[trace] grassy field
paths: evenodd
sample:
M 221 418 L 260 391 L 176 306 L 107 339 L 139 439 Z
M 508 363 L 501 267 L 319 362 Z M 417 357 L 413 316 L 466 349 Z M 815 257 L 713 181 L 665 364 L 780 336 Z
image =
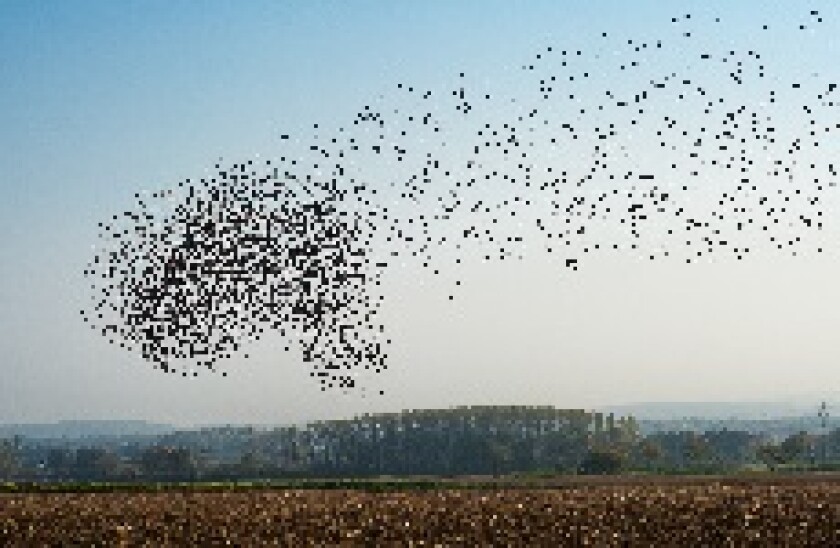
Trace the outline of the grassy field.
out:
M 824 546 L 840 544 L 840 475 L 803 475 L 740 477 L 679 477 L 675 476 L 561 477 L 535 480 L 475 478 L 365 481 L 354 485 L 338 482 L 289 487 L 248 484 L 214 484 L 139 486 L 66 486 L 62 489 L 23 492 L 23 485 L 0 495 L 0 545 L 40 545 L 66 542 L 102 545 L 247 545 L 267 543 L 285 545 L 458 545 L 731 546 Z
M 52 482 L 48 483 L 0 482 L 0 493 L 68 493 L 206 491 L 247 491 L 271 489 L 316 490 L 360 490 L 377 492 L 446 489 L 544 489 L 610 485 L 692 485 L 724 482 L 728 484 L 765 484 L 782 485 L 816 481 L 840 484 L 840 472 L 811 472 L 791 471 L 775 472 L 757 471 L 732 474 L 713 474 L 693 475 L 654 473 L 635 473 L 616 475 L 562 475 L 542 474 L 510 475 L 497 477 L 489 476 L 418 476 L 402 477 L 384 476 L 360 478 L 306 478 L 263 480 L 170 482 Z

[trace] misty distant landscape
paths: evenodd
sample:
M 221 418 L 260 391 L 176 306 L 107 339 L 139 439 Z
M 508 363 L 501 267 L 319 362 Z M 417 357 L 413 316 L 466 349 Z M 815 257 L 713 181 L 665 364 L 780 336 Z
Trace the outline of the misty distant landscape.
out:
M 526 475 L 652 473 L 679 473 L 728 474 L 754 470 L 799 470 L 834 469 L 840 462 L 840 431 L 826 412 L 785 416 L 786 406 L 767 404 L 731 404 L 717 406 L 726 415 L 706 417 L 697 414 L 711 404 L 660 404 L 627 406 L 640 412 L 641 417 L 609 411 L 564 410 L 548 406 L 478 406 L 364 415 L 346 420 L 319 421 L 301 425 L 229 425 L 186 428 L 135 421 L 65 421 L 53 424 L 6 425 L 1 428 L 0 481 L 35 481 L 39 482 L 94 481 L 124 482 L 225 480 L 232 481 L 302 477 L 368 478 L 390 476 Z M 752 411 L 739 419 L 737 412 Z
M 598 406 L 597 411 L 622 416 L 632 416 L 638 420 L 642 432 L 650 432 L 670 425 L 725 425 L 731 429 L 739 425 L 751 431 L 760 431 L 762 424 L 787 424 L 794 429 L 804 425 L 814 429 L 819 422 L 817 415 L 821 401 L 827 401 L 829 408 L 840 408 L 840 399 L 822 398 L 818 395 L 808 399 L 804 396 L 790 401 L 742 402 L 658 402 Z M 135 436 L 158 436 L 175 431 L 228 426 L 266 428 L 288 425 L 251 423 L 245 424 L 224 424 L 178 425 L 152 423 L 136 419 L 124 420 L 105 419 L 101 420 L 63 420 L 52 423 L 0 424 L 0 438 L 9 438 L 16 435 L 36 439 L 45 439 Z

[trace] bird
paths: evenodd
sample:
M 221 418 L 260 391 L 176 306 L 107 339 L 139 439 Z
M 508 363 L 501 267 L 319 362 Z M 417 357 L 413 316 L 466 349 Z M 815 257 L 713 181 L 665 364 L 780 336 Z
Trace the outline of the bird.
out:
M 549 44 L 518 67 L 521 94 L 489 92 L 462 72 L 447 85 L 434 89 L 401 82 L 348 117 L 348 122 L 331 132 L 315 123 L 300 149 L 269 160 L 217 161 L 208 177 L 185 180 L 170 188 L 136 194 L 133 208 L 100 224 L 100 242 L 84 272 L 90 282 L 91 305 L 80 312 L 95 332 L 139 355 L 166 373 L 196 374 L 197 367 L 214 372 L 225 361 L 268 333 L 278 332 L 296 346 L 322 390 L 358 388 L 357 370 L 379 373 L 388 370 L 390 337 L 380 317 L 389 297 L 382 288 L 384 276 L 407 261 L 431 275 L 456 274 L 449 301 L 463 288 L 463 266 L 467 263 L 517 260 L 536 249 L 557 258 L 558 268 L 577 273 L 594 254 L 630 252 L 643 261 L 672 260 L 689 264 L 718 257 L 746 260 L 759 249 L 788 254 L 821 253 L 828 191 L 836 185 L 837 168 L 826 154 L 808 157 L 837 130 L 837 83 L 812 80 L 801 82 L 775 75 L 757 47 L 694 44 L 713 25 L 686 14 L 671 18 L 670 38 L 620 41 L 601 32 L 602 45 L 589 52 Z M 798 31 L 823 23 L 819 11 L 808 10 Z M 799 116 L 792 128 L 781 119 L 786 111 Z M 675 50 L 685 63 L 665 69 Z M 621 54 L 605 58 L 598 53 L 608 46 Z

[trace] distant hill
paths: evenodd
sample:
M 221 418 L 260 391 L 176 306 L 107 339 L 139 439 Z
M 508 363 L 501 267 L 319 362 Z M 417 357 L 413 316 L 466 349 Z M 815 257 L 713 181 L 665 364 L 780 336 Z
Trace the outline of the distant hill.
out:
M 153 436 L 167 434 L 173 432 L 176 428 L 170 425 L 150 423 L 142 420 L 67 420 L 54 423 L 40 424 L 22 424 L 0 425 L 0 439 L 12 437 L 18 435 L 32 439 L 67 439 L 115 437 L 124 436 Z
M 769 402 L 660 402 L 638 403 L 603 406 L 597 409 L 603 412 L 611 412 L 617 415 L 632 415 L 638 419 L 655 420 L 671 420 L 687 418 L 726 419 L 745 419 L 749 420 L 772 419 L 792 417 L 816 416 L 820 400 L 816 399 L 808 402 L 798 400 Z M 829 410 L 840 412 L 836 404 L 829 403 Z
M 824 433 L 821 419 L 816 415 L 822 398 L 818 397 L 802 397 L 785 401 L 749 402 L 652 402 L 606 406 L 599 407 L 598 411 L 622 416 L 631 415 L 637 419 L 642 436 L 660 432 L 693 431 L 698 432 L 726 430 L 744 431 L 759 435 L 765 435 L 777 441 L 803 430 L 813 434 Z M 830 397 L 825 397 L 830 415 L 826 425 L 830 430 L 840 426 L 840 400 Z

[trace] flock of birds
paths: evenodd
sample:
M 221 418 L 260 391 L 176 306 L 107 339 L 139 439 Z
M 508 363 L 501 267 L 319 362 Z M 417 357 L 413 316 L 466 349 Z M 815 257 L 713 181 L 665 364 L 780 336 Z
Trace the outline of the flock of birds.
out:
M 219 364 L 270 332 L 297 344 L 322 388 L 354 389 L 359 370 L 387 370 L 389 338 L 380 317 L 386 296 L 380 288 L 384 273 L 407 258 L 434 274 L 472 260 L 471 253 L 486 261 L 523 257 L 526 247 L 558 256 L 561 267 L 577 271 L 591 254 L 623 249 L 645 260 L 669 258 L 690 263 L 727 253 L 739 261 L 762 247 L 791 254 L 824 251 L 816 237 L 826 219 L 826 194 L 838 172 L 826 150 L 840 124 L 831 121 L 838 92 L 834 83 L 784 82 L 769 73 L 760 52 L 722 46 L 692 50 L 691 13 L 672 20 L 679 41 L 620 41 L 621 57 L 547 47 L 518 70 L 517 84 L 527 91 L 515 97 L 478 92 L 463 73 L 444 93 L 404 84 L 357 112 L 351 123 L 324 138 L 316 131 L 299 155 L 225 165 L 220 162 L 208 176 L 159 191 L 138 193 L 135 207 L 101 223 L 101 242 L 84 272 L 90 282 L 92 305 L 81 313 L 92 329 L 167 372 L 197 375 L 197 369 L 219 370 Z M 678 47 L 687 68 L 658 73 L 658 57 Z M 819 12 L 810 10 L 799 31 L 823 22 Z M 795 123 L 773 117 L 780 105 Z M 301 143 L 284 135 L 285 144 Z M 604 43 L 617 44 L 604 33 Z

